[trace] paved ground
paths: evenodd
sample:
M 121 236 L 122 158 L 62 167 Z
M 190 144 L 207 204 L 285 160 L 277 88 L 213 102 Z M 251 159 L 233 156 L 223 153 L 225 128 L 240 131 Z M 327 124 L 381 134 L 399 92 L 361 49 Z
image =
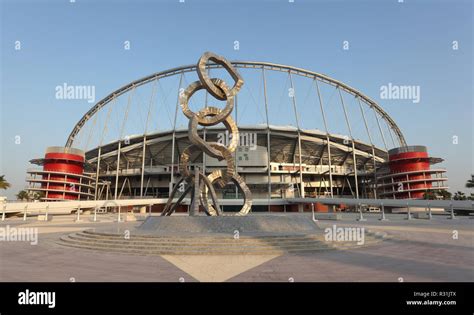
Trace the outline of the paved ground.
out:
M 353 227 L 360 226 L 367 229 L 384 231 L 393 238 L 369 247 L 347 250 L 339 250 L 279 256 L 158 256 L 154 257 L 134 256 L 68 248 L 55 244 L 60 235 L 92 227 L 105 228 L 112 232 L 119 232 L 136 227 L 141 222 L 117 223 L 112 216 L 102 216 L 99 222 L 90 222 L 88 218 L 76 224 L 71 216 L 56 217 L 50 222 L 39 222 L 30 217 L 26 223 L 20 219 L 8 219 L 4 222 L 0 222 L 0 232 L 5 231 L 7 227 L 38 227 L 38 245 L 32 245 L 28 242 L 10 241 L 0 241 L 0 281 L 172 281 L 328 281 L 474 281 L 474 220 L 466 217 L 452 220 L 437 216 L 432 220 L 405 220 L 403 215 L 388 215 L 389 221 L 380 222 L 375 215 L 368 215 L 365 222 L 355 221 L 356 215 L 346 214 L 341 221 L 318 221 L 319 226 L 323 228 L 330 227 L 334 224 L 338 227 L 349 226 Z

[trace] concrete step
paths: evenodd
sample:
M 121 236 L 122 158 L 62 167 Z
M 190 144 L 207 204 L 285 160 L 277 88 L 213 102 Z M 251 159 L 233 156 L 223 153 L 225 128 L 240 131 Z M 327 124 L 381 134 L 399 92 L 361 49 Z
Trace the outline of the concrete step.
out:
M 186 248 L 170 246 L 172 247 L 152 248 L 138 248 L 134 246 L 128 247 L 123 247 L 117 246 L 117 247 L 83 244 L 71 243 L 66 246 L 87 249 L 124 253 L 150 255 L 164 255 L 168 254 L 181 255 L 221 255 L 244 254 L 256 254 L 260 255 L 269 254 L 279 254 L 287 252 L 313 251 L 322 250 L 329 250 L 332 248 L 327 246 L 316 247 L 318 246 L 308 247 L 308 246 L 301 248 L 287 248 L 283 249 L 279 248 L 263 248 L 259 247 L 253 248 L 221 248 L 223 249 L 210 247 L 204 248 L 197 247 L 197 248 L 184 247 Z
M 128 240 L 138 241 L 155 242 L 167 241 L 193 243 L 205 243 L 207 244 L 211 242 L 216 243 L 235 244 L 236 240 L 242 242 L 254 242 L 256 241 L 271 244 L 300 241 L 324 241 L 324 234 L 297 235 L 279 236 L 242 236 L 236 239 L 231 235 L 207 236 L 204 237 L 200 236 L 147 236 L 132 234 Z M 80 237 L 104 240 L 104 239 L 117 240 L 125 240 L 125 234 L 114 234 L 86 230 L 74 234 Z M 378 231 L 366 230 L 364 236 L 373 238 L 384 239 L 388 237 L 387 233 Z
M 148 244 L 144 243 L 128 242 L 88 242 L 72 238 L 69 238 L 64 241 L 74 242 L 84 244 L 95 245 L 95 244 L 111 246 L 128 247 L 134 247 L 155 248 L 164 247 L 187 248 L 201 248 L 205 249 L 210 247 L 222 249 L 243 248 L 279 248 L 302 247 L 317 244 L 324 244 L 323 242 L 301 243 L 295 243 L 280 245 L 263 244 L 253 243 L 248 244 L 242 243 L 237 243 L 232 245 L 218 244 L 194 244 L 172 243 L 173 242 L 166 243 Z
M 138 248 L 197 248 L 208 249 L 209 247 L 221 249 L 256 248 L 295 248 L 307 246 L 312 246 L 316 245 L 321 246 L 328 246 L 324 243 L 319 241 L 309 242 L 297 242 L 286 244 L 274 244 L 276 245 L 261 243 L 244 243 L 237 241 L 233 245 L 226 244 L 204 243 L 200 244 L 194 243 L 176 243 L 172 242 L 152 243 L 136 242 L 124 240 L 116 241 L 105 240 L 103 241 L 98 240 L 94 241 L 90 241 L 72 236 L 61 237 L 61 240 L 66 242 L 82 244 L 86 244 L 91 246 L 118 247 L 129 248 L 131 247 Z
M 65 246 L 76 248 L 100 251 L 112 252 L 125 254 L 144 255 L 260 255 L 283 254 L 288 253 L 309 252 L 329 250 L 338 249 L 342 250 L 347 249 L 354 248 L 354 246 L 312 247 L 307 247 L 295 249 L 266 249 L 260 248 L 252 249 L 246 248 L 234 250 L 224 249 L 226 250 L 218 250 L 211 248 L 209 248 L 203 252 L 203 249 L 184 249 L 176 248 L 168 249 L 164 248 L 156 250 L 129 248 L 131 249 L 92 246 L 77 244 L 69 244 Z M 360 247 L 369 246 L 366 244 Z M 63 242 L 61 245 L 65 245 Z
M 323 234 L 264 236 L 247 236 L 234 239 L 233 235 L 224 236 L 220 235 L 205 235 L 204 237 L 144 235 L 131 235 L 127 240 L 123 234 L 115 234 L 86 230 L 63 236 L 59 239 L 58 244 L 65 246 L 76 248 L 136 255 L 239 255 L 251 254 L 257 255 L 305 252 L 337 249 L 341 250 L 368 246 L 378 243 L 384 238 L 383 234 L 366 231 L 364 244 L 358 245 L 354 242 L 325 242 Z
M 62 236 L 57 243 L 61 245 L 76 248 L 128 254 L 145 255 L 211 255 L 276 254 L 304 252 L 338 249 L 348 249 L 367 246 L 379 243 L 382 237 L 373 233 L 367 233 L 364 245 L 358 245 L 353 242 L 325 242 L 323 235 L 280 236 L 248 237 L 238 239 L 207 236 L 203 238 L 181 237 L 133 236 L 129 239 L 125 239 L 123 235 L 102 233 L 90 231 L 84 231 Z
M 176 255 L 266 255 L 281 254 L 286 252 L 279 250 L 265 250 L 259 249 L 256 251 L 245 250 L 239 251 L 211 251 L 211 250 L 204 252 L 201 249 L 197 250 L 181 250 L 173 249 L 171 250 L 163 249 L 152 251 L 154 250 L 137 250 L 135 249 L 125 250 L 121 248 L 101 248 L 90 246 L 81 245 L 73 244 L 67 244 L 68 247 L 106 252 L 111 252 L 123 254 L 139 255 L 143 256 Z M 59 245 L 65 245 L 63 242 Z
M 93 236 L 89 234 L 80 233 L 76 233 L 71 235 L 71 237 L 94 241 L 94 240 L 101 241 L 123 241 L 147 243 L 166 243 L 170 242 L 175 243 L 200 244 L 210 244 L 208 243 L 229 245 L 250 243 L 271 244 L 283 244 L 296 242 L 319 241 L 323 240 L 323 236 L 305 237 L 283 238 L 241 238 L 235 239 L 231 236 L 227 237 L 201 238 L 186 238 L 178 237 L 174 238 L 170 237 L 150 238 L 140 238 L 132 235 L 127 240 L 124 236 L 110 237 Z
M 131 234 L 130 237 L 135 239 L 144 240 L 151 240 L 172 238 L 178 240 L 182 240 L 188 242 L 196 239 L 203 240 L 214 240 L 218 238 L 222 240 L 230 240 L 230 241 L 234 239 L 233 234 L 222 234 L 215 236 L 175 236 L 165 235 L 161 236 L 153 235 L 149 235 Z M 240 239 L 253 239 L 257 238 L 263 240 L 277 240 L 300 239 L 312 239 L 316 237 L 320 237 L 322 235 L 312 234 L 306 234 L 304 235 L 298 235 L 276 236 L 240 236 Z M 123 239 L 125 234 L 116 234 L 100 232 L 97 232 L 89 230 L 84 230 L 86 231 L 78 232 L 83 236 L 99 238 L 101 239 L 106 238 L 118 238 Z

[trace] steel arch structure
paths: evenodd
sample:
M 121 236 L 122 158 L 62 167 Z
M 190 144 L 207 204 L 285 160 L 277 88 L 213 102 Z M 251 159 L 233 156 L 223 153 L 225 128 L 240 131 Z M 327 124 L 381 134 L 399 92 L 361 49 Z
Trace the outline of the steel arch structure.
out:
M 249 69 L 258 69 L 283 72 L 313 79 L 335 87 L 337 89 L 342 90 L 352 95 L 379 114 L 396 136 L 400 146 L 406 146 L 406 142 L 403 133 L 392 118 L 384 111 L 382 107 L 373 100 L 361 92 L 340 81 L 334 79 L 326 75 L 304 69 L 291 66 L 266 62 L 242 61 L 233 61 L 232 63 L 236 68 Z M 195 71 L 197 66 L 195 65 L 187 65 L 159 72 L 153 74 L 137 80 L 125 85 L 111 93 L 98 102 L 77 122 L 69 136 L 66 143 L 66 147 L 72 147 L 75 139 L 81 129 L 86 123 L 90 119 L 102 108 L 117 97 L 132 90 L 132 89 L 151 82 L 155 80 Z M 222 68 L 217 64 L 209 64 L 209 69 Z

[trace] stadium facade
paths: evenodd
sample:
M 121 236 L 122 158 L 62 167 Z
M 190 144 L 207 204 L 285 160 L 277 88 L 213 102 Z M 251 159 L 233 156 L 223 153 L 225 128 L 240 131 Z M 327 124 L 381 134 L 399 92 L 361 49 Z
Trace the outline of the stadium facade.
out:
M 320 197 L 421 199 L 426 192 L 447 189 L 444 169 L 430 167 L 443 159 L 429 157 L 426 146 L 408 146 L 402 132 L 391 117 L 374 101 L 357 90 L 325 75 L 294 67 L 260 62 L 232 62 L 241 71 L 257 71 L 263 98 L 255 102 L 255 107 L 261 107 L 263 122 L 248 124 L 245 119 L 236 119 L 240 132 L 239 146 L 235 154 L 236 169 L 251 190 L 254 199 L 286 199 L 300 197 Z M 173 115 L 169 129 L 152 131 L 149 126 L 150 116 L 164 114 L 159 111 L 153 114 L 151 108 L 160 80 L 179 76 L 179 86 L 174 93 L 179 94 L 186 74 L 195 70 L 195 64 L 160 72 L 130 83 L 111 93 L 92 107 L 73 128 L 65 146 L 48 148 L 44 158 L 30 161 L 43 167 L 28 170 L 30 191 L 42 192 L 42 200 L 74 200 L 149 198 L 167 198 L 173 186 L 180 178 L 178 166 L 180 154 L 189 144 L 187 127 L 179 128 L 176 123 L 179 113 L 177 109 L 179 104 L 168 100 Z M 273 123 L 269 117 L 290 116 L 284 112 L 279 112 L 269 105 L 267 78 L 270 72 L 279 72 L 285 76 L 290 95 L 288 105 L 294 117 L 290 123 Z M 143 132 L 125 136 L 124 126 L 130 117 L 130 112 L 138 111 L 133 99 L 138 88 L 151 85 L 151 99 Z M 309 81 L 308 95 L 314 97 L 313 113 L 298 106 L 295 78 Z M 191 157 L 190 168 L 198 167 L 208 175 L 216 169 L 225 167 L 225 163 L 201 154 Z M 199 135 L 206 141 L 227 144 L 230 139 L 225 129 L 217 126 L 199 129 Z M 331 100 L 336 98 L 341 115 L 331 118 L 325 113 L 336 105 L 325 105 L 323 88 L 334 89 Z M 215 187 L 220 199 L 241 199 L 239 192 L 233 184 L 221 188 Z M 119 97 L 127 99 L 123 118 L 113 122 L 111 110 Z M 82 132 L 90 145 L 92 135 L 99 134 L 97 145 L 81 150 L 76 145 Z M 360 114 L 358 125 L 366 134 L 363 140 L 354 135 L 355 126 L 351 121 L 355 109 Z M 105 143 L 103 135 L 113 123 L 121 126 L 113 139 Z M 322 125 L 309 128 L 303 122 L 312 116 L 319 118 Z M 345 126 L 347 133 L 333 132 L 329 126 L 337 124 Z M 105 118 L 101 126 L 97 117 L 102 111 Z M 219 65 L 211 64 L 208 70 L 219 71 Z M 88 123 L 92 125 L 88 132 L 84 132 Z M 374 120 L 371 125 L 368 118 L 369 113 Z M 377 145 L 375 132 L 381 141 Z M 255 98 L 250 92 L 249 100 Z M 393 140 L 390 147 L 388 139 Z

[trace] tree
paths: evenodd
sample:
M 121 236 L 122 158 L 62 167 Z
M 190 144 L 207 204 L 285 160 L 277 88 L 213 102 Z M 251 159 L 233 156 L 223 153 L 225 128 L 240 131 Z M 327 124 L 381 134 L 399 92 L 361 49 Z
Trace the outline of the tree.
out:
M 426 191 L 423 196 L 423 199 L 428 200 L 433 200 L 437 199 L 437 196 L 435 192 L 433 191 Z
M 29 201 L 30 200 L 30 196 L 28 192 L 24 190 L 21 190 L 16 196 L 18 200 L 27 201 Z
M 5 190 L 9 188 L 11 186 L 10 183 L 7 182 L 4 177 L 5 177 L 5 175 L 1 175 L 0 178 L 0 189 L 5 189 Z
M 445 190 L 436 190 L 432 191 L 426 190 L 423 196 L 423 199 L 428 200 L 440 200 L 438 199 L 446 200 L 450 200 L 452 195 L 451 193 Z
M 456 200 L 466 200 L 467 198 L 463 192 L 459 191 L 457 191 L 454 195 L 453 199 Z
M 467 181 L 466 186 L 466 188 L 474 188 L 474 175 L 471 175 L 471 179 Z
M 443 200 L 450 200 L 452 196 L 452 194 L 446 190 L 439 190 L 438 193 L 439 196 L 442 197 Z
M 42 200 L 40 199 L 45 197 L 45 193 L 41 191 L 39 192 L 37 192 L 33 193 L 32 198 L 34 200 Z
M 44 193 L 42 192 L 34 192 L 23 190 L 21 190 L 16 196 L 18 200 L 24 201 L 39 200 L 44 197 Z

